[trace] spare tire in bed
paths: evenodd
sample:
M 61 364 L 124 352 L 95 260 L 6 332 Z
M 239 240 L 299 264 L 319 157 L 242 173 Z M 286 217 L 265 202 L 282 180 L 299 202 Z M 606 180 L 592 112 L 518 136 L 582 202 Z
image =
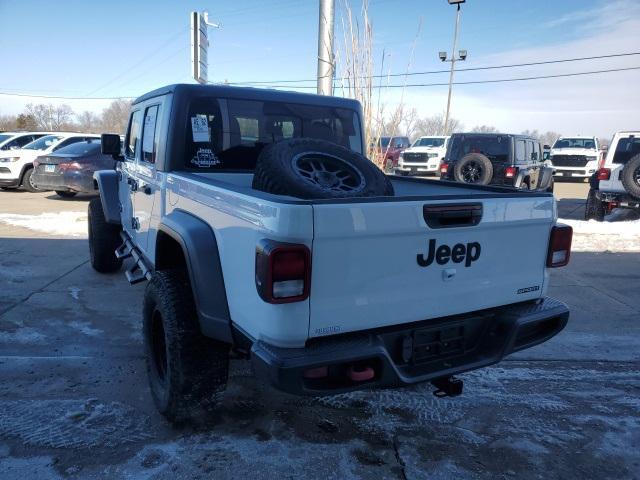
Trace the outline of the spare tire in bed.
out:
M 338 145 L 326 141 L 308 138 L 296 138 L 283 140 L 266 146 L 258 157 L 253 180 L 252 188 L 269 193 L 307 199 L 348 198 L 382 196 L 393 196 L 393 185 L 383 172 L 363 155 Z
M 489 184 L 493 177 L 493 167 L 489 158 L 480 153 L 469 153 L 454 164 L 453 176 L 456 181 L 460 182 L 483 185 Z

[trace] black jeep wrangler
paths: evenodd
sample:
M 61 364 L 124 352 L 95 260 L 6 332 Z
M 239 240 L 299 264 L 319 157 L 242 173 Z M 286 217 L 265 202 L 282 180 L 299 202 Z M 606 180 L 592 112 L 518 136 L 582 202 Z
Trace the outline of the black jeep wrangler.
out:
M 475 184 L 507 186 L 527 190 L 540 190 L 553 191 L 553 169 L 543 159 L 541 148 L 538 140 L 531 136 L 499 133 L 456 133 L 451 136 L 445 158 L 440 170 L 443 179 Z

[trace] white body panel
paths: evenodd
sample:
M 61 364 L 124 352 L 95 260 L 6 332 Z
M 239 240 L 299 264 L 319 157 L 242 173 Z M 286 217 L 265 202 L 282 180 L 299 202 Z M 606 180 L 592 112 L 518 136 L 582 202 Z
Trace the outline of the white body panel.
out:
M 303 244 L 311 249 L 313 237 L 313 206 L 270 202 L 250 195 L 251 190 L 247 187 L 247 195 L 207 183 L 184 179 L 178 174 L 169 174 L 167 178 L 165 207 L 167 215 L 175 209 L 181 209 L 207 222 L 215 233 L 218 246 L 230 313 L 233 322 L 255 339 L 260 339 L 277 346 L 288 347 L 302 347 L 307 338 L 309 319 L 309 300 L 286 304 L 270 304 L 263 301 L 257 291 L 255 281 L 255 253 L 258 242 L 263 239 Z M 249 183 L 252 175 L 247 175 Z
M 340 333 L 422 320 L 473 311 L 540 297 L 545 288 L 545 261 L 550 230 L 555 221 L 553 198 L 519 198 L 483 200 L 483 218 L 478 226 L 430 230 L 423 219 L 422 206 L 443 203 L 418 201 L 314 206 L 314 238 L 311 301 L 310 336 Z M 429 267 L 418 266 L 417 255 L 427 253 L 429 239 L 435 239 L 438 246 L 478 242 L 482 248 L 480 257 L 467 268 L 464 262 L 439 265 L 434 261 Z M 533 291 L 518 294 L 517 290 L 533 287 Z M 443 202 L 446 203 L 469 203 L 468 199 Z

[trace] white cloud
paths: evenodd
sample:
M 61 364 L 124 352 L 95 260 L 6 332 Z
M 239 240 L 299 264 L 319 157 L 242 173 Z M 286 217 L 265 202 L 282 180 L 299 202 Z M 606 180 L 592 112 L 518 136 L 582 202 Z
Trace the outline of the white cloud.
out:
M 452 116 L 460 119 L 467 128 L 482 124 L 493 125 L 504 131 L 518 132 L 526 129 L 553 130 L 571 134 L 577 133 L 610 136 L 615 130 L 638 128 L 638 112 L 640 108 L 640 70 L 553 79 L 479 85 L 455 85 L 452 106 Z M 547 24 L 546 29 L 559 28 L 572 29 L 573 39 L 551 45 L 517 49 L 505 49 L 494 54 L 474 59 L 474 65 L 495 65 L 543 61 L 557 59 L 604 55 L 634 51 L 640 46 L 640 3 L 632 0 L 621 0 L 616 2 L 605 2 L 596 8 L 561 17 Z M 640 55 L 608 59 L 556 64 L 532 67 L 456 73 L 456 81 L 464 81 L 560 74 L 636 66 L 640 66 Z M 407 102 L 417 107 L 421 114 L 427 115 L 443 111 L 446 105 L 447 87 L 409 89 L 406 94 Z M 399 102 L 398 91 L 383 95 L 388 103 Z M 544 35 L 544 28 L 540 28 L 536 35 Z

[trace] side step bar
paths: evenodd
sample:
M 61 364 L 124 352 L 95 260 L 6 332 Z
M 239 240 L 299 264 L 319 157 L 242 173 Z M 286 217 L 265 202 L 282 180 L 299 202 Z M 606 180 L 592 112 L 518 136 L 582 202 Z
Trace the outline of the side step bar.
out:
M 150 268 L 147 265 L 142 255 L 137 249 L 127 234 L 123 230 L 120 233 L 123 242 L 115 251 L 115 256 L 120 259 L 133 258 L 135 263 L 125 272 L 125 275 L 130 284 L 134 284 L 139 283 L 145 280 L 150 280 L 152 272 Z

